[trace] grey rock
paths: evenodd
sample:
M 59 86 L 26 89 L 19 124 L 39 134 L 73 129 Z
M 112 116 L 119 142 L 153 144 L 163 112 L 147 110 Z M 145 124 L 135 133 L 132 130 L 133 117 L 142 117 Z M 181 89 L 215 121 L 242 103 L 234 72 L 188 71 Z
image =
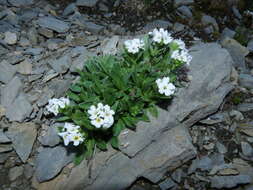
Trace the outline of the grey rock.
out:
M 27 33 L 27 36 L 32 45 L 37 45 L 38 41 L 38 34 L 36 29 L 32 27 L 32 29 L 31 27 Z
M 241 147 L 243 155 L 244 155 L 249 158 L 253 158 L 253 149 L 249 143 L 245 142 L 241 142 Z
M 89 52 L 88 52 L 86 48 L 84 50 L 78 57 L 74 58 L 74 60 L 72 62 L 70 69 L 70 71 L 74 73 L 75 71 L 76 73 L 77 69 L 81 69 L 82 70 L 84 66 L 84 64 L 88 59 L 90 57 L 96 54 Z
M 41 27 L 50 29 L 59 33 L 63 33 L 68 31 L 70 27 L 69 26 L 67 23 L 61 20 L 55 19 L 57 18 L 49 17 L 41 17 L 43 18 L 39 18 L 38 21 L 39 26 Z
M 237 110 L 231 110 L 229 113 L 230 116 L 234 118 L 235 118 L 236 121 L 242 121 L 244 118 L 243 114 L 239 111 Z
M 251 52 L 253 52 L 253 39 L 249 41 L 247 45 L 248 50 Z
M 5 83 L 7 83 L 12 79 L 16 72 L 17 71 L 15 66 L 10 65 L 7 61 L 3 60 L 4 61 L 0 62 L 0 74 L 1 72 L 0 78 L 0 82 Z
M 21 166 L 17 166 L 15 167 L 14 167 L 9 170 L 9 174 L 8 174 L 10 182 L 11 181 L 13 181 L 17 179 L 17 178 L 23 174 L 24 168 Z
M 236 32 L 228 28 L 226 28 L 222 31 L 221 35 L 221 39 L 225 39 L 226 37 L 230 38 L 234 38 L 234 37 L 236 33 Z
M 22 83 L 18 77 L 17 76 L 15 77 L 5 86 L 1 92 L 2 96 L 1 97 L 1 104 L 6 108 L 8 108 L 14 101 L 20 92 L 22 87 Z
M 72 81 L 70 80 L 60 80 L 54 79 L 56 80 L 53 80 L 50 84 L 49 88 L 53 90 L 56 98 L 58 98 L 62 97 L 62 95 L 66 93 L 66 92 L 69 88 L 71 84 Z
M 210 34 L 214 33 L 214 29 L 213 26 L 206 26 L 208 27 L 204 28 L 204 31 L 206 34 Z
M 51 99 L 54 95 L 54 94 L 53 90 L 48 90 L 47 86 L 43 91 L 43 92 L 40 98 L 37 102 L 37 105 L 40 107 L 45 106 L 47 104 L 49 99 Z
M 11 45 L 13 45 L 17 43 L 17 34 L 12 32 L 8 32 L 10 31 L 6 32 L 5 33 L 4 41 L 8 44 Z
M 103 31 L 105 27 L 101 25 L 96 24 L 93 22 L 92 22 L 87 21 L 83 22 L 83 25 L 84 29 L 94 34 L 98 34 L 102 32 Z
M 216 20 L 214 20 L 216 19 L 208 15 L 203 15 L 201 20 L 203 24 L 203 25 L 207 26 L 208 25 L 212 25 L 214 27 L 216 31 L 219 31 L 219 27 Z
M 109 38 L 104 40 L 101 46 L 102 54 L 104 55 L 109 54 L 114 55 L 116 54 L 118 50 L 117 47 L 119 40 L 119 36 L 113 36 L 113 37 L 109 39 Z
M 183 172 L 181 168 L 179 168 L 173 172 L 171 176 L 171 177 L 175 182 L 180 183 L 183 176 Z
M 33 123 L 25 123 L 19 124 L 15 123 L 17 124 L 12 124 L 7 133 L 6 133 L 8 137 L 12 140 L 12 145 L 18 155 L 23 162 L 26 162 L 32 150 L 33 145 L 37 135 L 36 125 Z
M 155 20 L 155 21 L 148 23 L 143 27 L 142 31 L 146 33 L 151 31 L 156 28 L 162 28 L 166 29 L 168 28 L 172 28 L 173 24 L 171 22 L 163 20 Z
M 0 153 L 0 164 L 4 164 L 6 160 L 10 157 L 10 153 Z M 1 144 L 0 146 L 1 147 Z M 1 149 L 2 148 L 0 148 L 0 149 Z M 0 152 L 1 152 L 1 151 L 0 150 Z
M 37 178 L 38 181 L 41 182 L 49 180 L 56 176 L 62 169 L 65 166 L 72 161 L 73 157 L 73 154 L 69 154 L 66 149 L 65 147 L 58 146 L 54 148 L 43 148 L 43 149 L 38 155 L 36 161 L 36 165 L 35 174 Z
M 159 184 L 159 188 L 160 186 L 161 190 L 167 190 L 174 187 L 175 185 L 176 187 L 176 183 L 172 180 L 169 178 L 167 178 L 167 179 L 160 183 Z
M 185 29 L 185 25 L 182 24 L 178 22 L 176 22 L 173 26 L 173 31 L 178 32 L 180 32 L 184 30 Z
M 223 154 L 227 153 L 227 149 L 222 143 L 218 142 L 216 143 L 216 147 L 219 153 Z
M 29 55 L 33 55 L 34 56 L 39 55 L 45 50 L 42 48 L 29 48 L 25 50 L 24 54 Z
M 243 46 L 235 40 L 228 37 L 221 41 L 222 46 L 228 50 L 234 61 L 234 66 L 237 67 L 245 68 L 245 56 L 248 55 L 249 52 L 247 48 Z
M 19 7 L 28 6 L 33 4 L 34 3 L 33 0 L 8 0 L 9 3 L 14 6 Z
M 11 142 L 9 138 L 5 135 L 3 131 L 0 130 L 0 143 L 7 143 Z
M 33 167 L 29 164 L 26 164 L 24 167 L 24 177 L 25 175 L 26 179 L 30 179 L 33 175 L 34 171 Z
M 183 5 L 189 5 L 194 3 L 194 0 L 175 0 L 174 2 L 174 6 L 177 7 Z
M 25 94 L 21 93 L 14 101 L 8 108 L 7 106 L 6 113 L 6 117 L 11 121 L 17 121 L 21 122 L 28 117 L 29 117 L 33 109 L 32 105 L 30 103 L 27 99 Z
M 53 147 L 60 143 L 60 138 L 58 134 L 58 130 L 56 126 L 53 126 L 49 127 L 49 128 L 44 136 L 40 137 L 39 140 L 42 145 L 47 146 Z
M 203 171 L 207 171 L 211 169 L 212 169 L 213 165 L 213 161 L 207 156 L 202 157 L 198 162 L 197 165 L 197 169 L 201 169 Z
M 38 31 L 38 33 L 42 35 L 43 36 L 47 37 L 48 38 L 52 38 L 54 35 L 53 31 L 46 28 L 39 28 Z
M 226 122 L 227 118 L 227 114 L 223 113 L 218 113 L 214 114 L 203 120 L 198 121 L 202 124 L 203 124 L 211 125 L 223 122 Z
M 32 61 L 28 59 L 25 60 L 18 64 L 18 71 L 20 74 L 27 75 L 31 74 L 32 70 Z
M 251 178 L 250 176 L 246 175 L 239 175 L 235 176 L 215 176 L 211 178 L 211 187 L 214 188 L 222 189 L 225 188 L 230 188 L 238 186 L 236 185 L 246 184 L 250 183 L 252 179 Z
M 49 60 L 49 65 L 58 73 L 66 73 L 71 65 L 71 59 L 69 55 L 65 55 L 57 59 Z
M 233 6 L 232 9 L 233 13 L 238 19 L 242 19 L 242 16 L 239 11 L 236 7 L 237 6 Z
M 180 6 L 177 10 L 182 14 L 187 17 L 190 18 L 192 18 L 192 13 L 191 9 L 187 6 Z
M 77 0 L 76 3 L 77 6 L 94 7 L 95 6 L 98 1 L 99 0 Z
M 253 103 L 241 103 L 243 104 L 239 104 L 237 107 L 238 110 L 242 112 L 248 112 L 253 110 Z
M 0 144 L 0 153 L 2 153 L 9 152 L 13 150 L 12 146 L 8 144 Z
M 77 9 L 76 4 L 74 3 L 69 4 L 66 8 L 65 8 L 63 12 L 63 16 L 67 16 L 74 13 Z
M 239 77 L 239 84 L 244 87 L 249 89 L 253 89 L 253 76 L 248 74 L 240 74 Z

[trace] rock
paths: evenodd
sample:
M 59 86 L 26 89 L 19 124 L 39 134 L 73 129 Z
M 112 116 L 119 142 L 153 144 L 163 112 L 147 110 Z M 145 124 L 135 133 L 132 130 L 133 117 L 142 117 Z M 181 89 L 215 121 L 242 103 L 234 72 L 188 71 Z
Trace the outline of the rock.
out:
M 178 22 L 176 22 L 173 26 L 173 31 L 178 32 L 180 32 L 184 30 L 185 29 L 185 25 L 182 24 Z
M 70 55 L 66 54 L 68 55 L 65 55 L 57 59 L 55 59 L 49 60 L 49 65 L 58 73 L 66 73 L 71 65 L 71 60 Z
M 8 144 L 0 144 L 0 153 L 9 152 L 13 150 L 12 146 Z
M 6 108 L 8 108 L 14 101 L 20 92 L 23 85 L 22 84 L 22 83 L 18 77 L 17 76 L 15 77 L 3 88 L 2 93 L 1 100 L 1 104 Z
M 101 50 L 103 55 L 109 54 L 113 55 L 116 55 L 117 51 L 118 51 L 117 47 L 119 40 L 119 36 L 113 36 L 112 38 L 108 38 L 104 40 L 101 46 Z
M 209 44 L 199 44 L 192 47 L 190 51 L 193 59 L 190 65 L 189 75 L 193 77 L 187 88 L 180 88 L 169 106 L 167 111 L 159 109 L 159 114 L 158 118 L 154 118 L 150 117 L 151 123 L 141 122 L 137 124 L 136 132 L 129 130 L 127 135 L 124 131 L 120 136 L 120 152 L 109 148 L 107 152 L 97 152 L 90 171 L 86 160 L 72 170 L 68 178 L 51 182 L 56 184 L 57 189 L 99 189 L 125 189 L 131 185 L 137 178 L 143 177 L 154 183 L 158 183 L 166 173 L 175 169 L 196 156 L 196 151 L 192 144 L 187 128 L 200 120 L 217 111 L 224 98 L 233 88 L 230 82 L 230 75 L 232 68 L 232 59 L 228 52 L 217 44 L 213 43 Z M 224 163 L 224 156 L 213 156 L 211 159 L 214 165 L 220 164 L 222 157 Z
M 70 27 L 69 26 L 66 22 L 62 21 L 52 17 L 41 17 L 43 18 L 39 18 L 38 21 L 39 26 L 43 28 L 47 28 L 57 32 L 59 33 L 63 33 L 68 31 Z
M 10 182 L 11 181 L 13 181 L 17 179 L 17 178 L 23 174 L 24 168 L 21 166 L 17 166 L 15 167 L 14 167 L 9 170 L 9 174 L 8 174 Z
M 65 8 L 63 12 L 63 16 L 67 16 L 74 13 L 77 9 L 76 5 L 73 3 L 70 4 Z
M 73 154 L 69 154 L 66 149 L 65 147 L 58 146 L 54 148 L 43 148 L 43 149 L 38 155 L 36 161 L 36 165 L 35 174 L 37 178 L 38 181 L 41 182 L 49 180 L 55 177 L 62 169 L 65 166 L 72 161 L 73 157 Z
M 11 142 L 9 138 L 5 135 L 3 131 L 0 130 L 0 143 L 10 143 Z
M 48 102 L 48 100 L 52 98 L 54 96 L 54 92 L 53 91 L 48 89 L 48 88 L 47 86 L 44 90 L 43 88 L 43 92 L 40 98 L 37 102 L 37 105 L 40 107 L 45 106 Z
M 222 143 L 218 142 L 216 143 L 216 147 L 219 153 L 223 154 L 227 153 L 227 149 Z
M 90 57 L 96 54 L 94 53 L 88 52 L 86 48 L 85 48 L 83 52 L 76 58 L 73 60 L 70 68 L 70 71 L 74 73 L 78 70 L 76 69 L 83 69 L 84 65 L 84 64 L 88 59 Z
M 4 39 L 5 43 L 10 44 L 8 45 L 13 45 L 17 43 L 17 34 L 12 32 L 8 32 L 10 31 L 6 32 L 5 31 L 5 35 Z
M 177 183 L 173 182 L 174 181 L 169 178 L 167 178 L 167 179 L 160 183 L 159 184 L 159 188 L 160 186 L 161 190 L 167 190 L 173 188 L 173 187 L 177 185 L 175 184 Z
M 172 28 L 173 24 L 171 22 L 163 20 L 155 20 L 155 21 L 148 23 L 143 27 L 142 31 L 146 33 L 151 31 L 156 28 L 162 28 L 166 29 L 168 28 Z
M 253 103 L 241 103 L 243 104 L 239 104 L 237 107 L 238 110 L 242 112 L 248 112 L 253 110 Z
M 236 7 L 237 6 L 233 6 L 232 9 L 233 13 L 238 19 L 242 19 L 242 16 L 239 11 Z
M 12 6 L 19 7 L 28 6 L 33 4 L 34 3 L 33 0 L 8 0 L 8 1 Z
M 46 28 L 39 28 L 38 31 L 38 33 L 48 38 L 53 38 L 54 34 L 53 31 Z
M 9 158 L 11 153 L 0 153 L 0 164 L 4 164 L 8 158 Z M 1 149 L 1 144 L 0 146 L 0 151 Z
M 216 113 L 218 114 L 214 114 L 203 120 L 199 121 L 202 125 L 203 124 L 211 125 L 223 122 L 225 122 L 227 118 L 225 117 L 227 117 L 226 114 L 222 113 Z
M 32 70 L 32 65 L 30 60 L 26 59 L 26 60 L 21 62 L 21 63 L 18 64 L 18 72 L 21 74 L 27 75 L 31 74 Z
M 27 33 L 27 36 L 32 45 L 36 45 L 38 42 L 38 34 L 36 29 L 32 27 L 32 28 L 29 29 Z
M 211 187 L 214 188 L 222 189 L 225 188 L 232 188 L 242 184 L 247 184 L 251 182 L 251 177 L 247 175 L 238 175 L 236 176 L 215 176 L 211 178 Z
M 4 107 L 0 104 L 0 118 L 1 120 L 4 115 L 5 117 L 5 111 L 6 111 Z
M 249 41 L 247 45 L 248 50 L 251 52 L 253 52 L 253 39 Z
M 173 172 L 171 176 L 172 179 L 179 184 L 180 184 L 181 180 L 183 176 L 183 172 L 181 168 L 179 168 Z
M 192 13 L 191 9 L 187 6 L 180 6 L 177 10 L 182 14 L 187 17 L 190 18 L 192 18 Z
M 238 175 L 239 173 L 236 169 L 230 168 L 226 168 L 221 170 L 217 173 L 220 175 L 225 176 L 235 175 Z
M 226 28 L 222 31 L 221 35 L 220 39 L 221 37 L 221 41 L 222 40 L 226 38 L 226 37 L 230 38 L 234 38 L 234 37 L 236 33 L 236 32 L 228 28 Z
M 7 106 L 6 113 L 6 117 L 11 121 L 17 121 L 21 122 L 28 117 L 29 117 L 33 109 L 33 108 L 30 103 L 27 99 L 25 95 L 26 94 L 21 93 L 14 101 L 8 108 Z
M 23 162 L 26 162 L 32 150 L 33 145 L 37 135 L 36 125 L 33 123 L 25 123 L 19 124 L 15 123 L 17 124 L 12 124 L 12 125 L 6 133 L 7 136 L 11 139 L 12 143 L 12 145 L 18 155 Z
M 219 27 L 216 20 L 214 20 L 216 19 L 208 15 L 203 15 L 201 20 L 204 26 L 212 25 L 215 29 L 217 31 L 219 31 Z
M 34 171 L 32 166 L 30 164 L 26 164 L 24 167 L 24 177 L 25 175 L 26 179 L 30 179 L 33 175 Z
M 56 126 L 52 126 L 50 127 L 49 127 L 45 135 L 39 138 L 40 143 L 45 146 L 48 146 L 53 147 L 60 143 L 60 138 L 58 134 L 58 130 Z
M 95 6 L 98 1 L 99 0 L 77 0 L 76 5 L 78 6 L 93 7 Z
M 242 121 L 244 118 L 243 114 L 239 111 L 235 110 L 231 110 L 229 113 L 230 116 L 234 118 L 235 118 L 236 121 Z
M 4 60 L 0 62 L 0 74 L 1 72 L 0 78 L 0 82 L 4 83 L 8 83 L 13 77 L 15 74 L 17 70 L 15 66 L 10 65 L 7 61 Z
M 241 132 L 249 136 L 253 137 L 253 128 L 247 128 L 243 129 L 240 129 Z
M 69 89 L 69 88 L 71 85 L 72 80 L 59 80 L 55 79 L 57 80 L 53 80 L 50 84 L 49 88 L 53 90 L 55 94 L 55 97 L 58 98 L 62 97 L 62 95 L 66 93 Z
M 249 52 L 247 48 L 243 46 L 235 40 L 228 37 L 221 41 L 222 46 L 228 50 L 234 61 L 234 66 L 237 67 L 245 68 L 245 56 L 248 55 Z
M 253 158 L 253 149 L 249 143 L 245 142 L 241 142 L 241 147 L 243 155 L 249 158 Z
M 30 48 L 26 49 L 26 51 L 24 53 L 24 54 L 29 55 L 33 55 L 34 56 L 39 55 L 45 50 L 42 48 Z
M 102 32 L 103 31 L 105 27 L 101 25 L 96 24 L 93 22 L 84 21 L 83 24 L 84 29 L 94 34 L 98 34 Z
M 174 6 L 177 7 L 183 5 L 189 5 L 194 3 L 194 0 L 175 0 L 174 2 Z
M 253 89 L 253 76 L 248 74 L 240 74 L 239 77 L 239 84 L 244 87 L 249 89 Z

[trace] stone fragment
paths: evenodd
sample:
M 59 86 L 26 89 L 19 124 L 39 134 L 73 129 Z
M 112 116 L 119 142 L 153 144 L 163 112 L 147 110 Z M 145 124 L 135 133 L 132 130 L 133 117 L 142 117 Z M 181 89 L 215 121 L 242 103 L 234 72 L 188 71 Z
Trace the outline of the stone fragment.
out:
M 38 19 L 38 23 L 40 27 L 45 28 L 46 28 L 50 29 L 59 33 L 63 33 L 68 31 L 70 27 L 69 26 L 67 23 L 61 20 L 55 19 L 57 18 L 49 17 L 42 17 Z
M 45 135 L 40 137 L 39 140 L 42 145 L 47 146 L 53 147 L 60 143 L 60 138 L 58 134 L 58 130 L 56 126 L 50 126 L 47 130 L 46 134 Z
M 67 16 L 73 14 L 76 10 L 77 12 L 77 8 L 75 3 L 71 3 L 64 9 L 63 14 L 63 16 Z
M 73 157 L 73 154 L 68 153 L 65 147 L 59 146 L 58 146 L 54 148 L 44 148 L 38 155 L 36 161 L 36 167 L 35 174 L 37 178 L 38 181 L 41 182 L 47 181 L 55 177 L 62 169 L 65 166 L 72 161 Z
M 32 150 L 33 145 L 37 135 L 37 131 L 36 126 L 34 123 L 25 123 L 19 124 L 15 123 L 17 124 L 12 124 L 12 125 L 6 133 L 7 136 L 11 139 L 12 143 L 12 145 L 18 155 L 23 162 L 26 162 Z
M 16 7 L 22 7 L 32 5 L 34 3 L 33 0 L 8 0 L 8 2 L 12 5 Z
M 17 70 L 15 66 L 13 66 L 6 61 L 4 60 L 0 62 L 0 82 L 4 83 L 8 83 L 13 77 L 15 74 Z
M 78 6 L 93 7 L 95 6 L 98 1 L 99 0 L 77 0 L 76 5 Z
M 215 176 L 211 178 L 211 187 L 214 188 L 221 189 L 228 188 L 232 188 L 238 186 L 236 185 L 246 184 L 250 183 L 252 179 L 251 178 L 250 176 L 246 175 L 239 175 L 235 176 Z
M 249 158 L 253 158 L 253 149 L 249 143 L 245 142 L 241 142 L 241 147 L 243 155 Z
M 66 73 L 71 65 L 71 60 L 70 55 L 66 54 L 68 55 L 65 55 L 57 59 L 49 60 L 49 65 L 58 73 Z
M 0 144 L 0 153 L 9 152 L 13 150 L 12 146 L 8 144 Z
M 177 185 L 176 184 L 172 179 L 171 179 L 169 178 L 163 181 L 164 182 L 159 183 L 159 188 L 160 186 L 161 190 L 167 190 L 172 188 Z
M 32 70 L 32 64 L 30 60 L 26 59 L 26 60 L 21 62 L 21 63 L 18 64 L 18 72 L 21 74 L 27 75 L 31 74 Z
M 242 112 L 249 112 L 253 110 L 253 103 L 241 103 L 243 104 L 239 104 L 237 107 L 238 110 Z
M 13 45 L 17 43 L 17 40 L 18 38 L 16 33 L 11 32 L 7 31 L 9 32 L 5 32 L 5 36 L 4 39 L 5 43 L 10 44 L 8 45 Z
M 239 77 L 239 82 L 240 86 L 250 89 L 253 89 L 253 76 L 248 74 L 240 74 Z
M 14 167 L 9 170 L 9 174 L 8 174 L 10 182 L 11 181 L 13 181 L 17 179 L 17 178 L 23 174 L 24 168 L 21 166 L 17 166 L 15 167 Z
M 11 142 L 9 138 L 5 135 L 3 131 L 0 130 L 0 143 L 10 143 Z

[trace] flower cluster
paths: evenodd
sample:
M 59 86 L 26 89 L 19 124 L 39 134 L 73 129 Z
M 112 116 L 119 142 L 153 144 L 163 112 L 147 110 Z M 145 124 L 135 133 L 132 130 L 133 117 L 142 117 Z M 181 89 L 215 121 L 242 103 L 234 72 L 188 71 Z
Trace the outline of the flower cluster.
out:
M 125 47 L 129 53 L 135 54 L 139 52 L 140 49 L 144 49 L 144 44 L 143 40 L 138 39 L 134 39 L 132 40 L 128 40 L 124 42 Z
M 177 50 L 173 51 L 173 52 L 171 56 L 172 59 L 184 62 L 188 65 L 189 65 L 192 59 L 192 57 L 188 52 L 188 50 L 184 49 L 182 50 Z
M 64 128 L 65 129 L 61 130 L 63 131 L 57 134 L 62 137 L 64 141 L 64 145 L 67 146 L 70 142 L 74 142 L 73 143 L 74 146 L 78 146 L 80 144 L 84 141 L 84 138 L 80 132 L 79 133 L 80 126 L 77 126 L 71 123 L 65 123 Z
M 97 106 L 97 107 L 93 105 L 89 108 L 88 112 L 89 116 L 90 121 L 91 119 L 91 124 L 95 126 L 97 128 L 101 128 L 101 127 L 106 129 L 111 127 L 112 126 L 114 122 L 114 118 L 113 116 L 115 113 L 110 107 L 109 105 L 103 105 L 102 103 L 98 103 Z
M 166 45 L 172 42 L 173 41 L 173 37 L 172 39 L 170 32 L 169 34 L 168 31 L 163 29 L 164 28 L 160 28 L 158 31 L 158 29 L 154 29 L 153 32 L 148 33 L 153 36 L 152 40 L 157 43 L 162 43 Z
M 176 88 L 171 82 L 170 84 L 170 79 L 169 77 L 165 77 L 161 79 L 157 79 L 156 81 L 157 87 L 158 85 L 159 92 L 160 94 L 164 94 L 166 96 L 170 96 L 174 94 L 176 89 Z
M 59 99 L 54 98 L 49 100 L 49 102 L 47 106 L 46 107 L 47 110 L 55 115 L 55 116 L 58 115 L 59 111 L 59 108 L 63 108 L 67 105 L 69 105 L 70 101 L 68 98 L 65 98 L 63 97 Z

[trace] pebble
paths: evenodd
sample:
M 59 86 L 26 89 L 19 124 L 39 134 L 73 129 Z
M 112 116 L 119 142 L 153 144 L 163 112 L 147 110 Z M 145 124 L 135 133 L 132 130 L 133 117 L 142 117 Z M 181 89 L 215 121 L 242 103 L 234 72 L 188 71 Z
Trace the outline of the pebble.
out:
M 243 155 L 249 158 L 253 158 L 253 149 L 251 145 L 249 143 L 245 142 L 241 142 L 241 147 Z
M 18 166 L 11 168 L 9 172 L 9 180 L 12 181 L 16 180 L 17 178 L 23 174 L 24 168 L 21 166 Z
M 17 68 L 14 66 L 10 64 L 5 60 L 4 60 L 0 62 L 0 82 L 4 83 L 8 83 L 13 77 L 17 71 Z
M 16 33 L 11 32 L 7 31 L 9 32 L 5 32 L 5 34 L 4 41 L 9 45 L 13 45 L 17 43 L 17 40 L 18 38 Z

